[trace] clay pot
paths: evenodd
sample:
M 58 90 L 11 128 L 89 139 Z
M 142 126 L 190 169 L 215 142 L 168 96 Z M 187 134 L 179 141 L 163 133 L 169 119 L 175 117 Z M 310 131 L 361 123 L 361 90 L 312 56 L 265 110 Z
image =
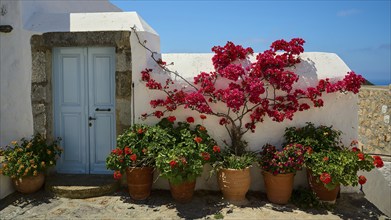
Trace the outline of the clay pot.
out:
M 179 202 L 180 203 L 187 203 L 191 201 L 193 196 L 196 182 L 196 180 L 192 181 L 189 181 L 178 184 L 174 184 L 170 182 L 169 182 L 171 194 L 175 201 Z
M 281 174 L 273 175 L 273 174 L 269 172 L 263 171 L 262 174 L 263 174 L 266 191 L 267 197 L 270 202 L 277 204 L 287 204 L 291 196 L 293 188 L 294 177 L 295 173 Z
M 33 193 L 39 190 L 43 186 L 45 179 L 44 173 L 42 172 L 35 176 L 30 176 L 24 177 L 17 179 L 12 179 L 12 182 L 15 187 L 17 191 L 22 193 L 27 194 Z
M 152 185 L 153 179 L 153 168 L 149 167 L 131 167 L 126 169 L 127 181 L 129 193 L 132 199 L 137 200 L 144 200 L 150 196 L 151 192 Z
M 219 170 L 217 178 L 218 178 L 218 184 L 222 192 L 225 199 L 231 202 L 240 202 L 246 200 L 246 194 L 250 187 L 251 179 L 250 172 L 250 168 L 248 167 L 242 170 L 232 169 L 225 169 L 223 168 Z
M 312 172 L 307 170 L 307 176 L 308 182 L 310 187 L 319 199 L 321 201 L 331 203 L 335 203 L 340 189 L 340 184 L 337 185 L 334 189 L 330 190 L 327 189 L 322 182 L 317 182 L 317 178 L 312 175 Z

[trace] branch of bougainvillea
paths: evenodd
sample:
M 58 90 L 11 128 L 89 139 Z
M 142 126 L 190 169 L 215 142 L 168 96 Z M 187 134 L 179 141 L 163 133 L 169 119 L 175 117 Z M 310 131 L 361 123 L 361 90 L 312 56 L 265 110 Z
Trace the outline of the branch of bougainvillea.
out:
M 135 25 L 130 29 L 132 29 L 136 36 L 139 44 L 149 52 L 150 52 L 151 56 L 151 57 L 158 65 L 161 68 L 165 71 L 169 73 L 173 74 L 177 77 L 181 78 L 184 81 L 189 85 L 193 87 L 197 92 L 198 90 L 198 88 L 193 85 L 187 80 L 183 77 L 176 71 L 173 71 L 168 68 L 167 68 L 165 64 L 163 65 L 162 63 L 164 62 L 160 59 L 158 59 L 154 56 L 158 54 L 157 52 L 153 51 L 145 45 L 147 41 L 141 42 L 141 40 L 137 32 L 137 29 Z

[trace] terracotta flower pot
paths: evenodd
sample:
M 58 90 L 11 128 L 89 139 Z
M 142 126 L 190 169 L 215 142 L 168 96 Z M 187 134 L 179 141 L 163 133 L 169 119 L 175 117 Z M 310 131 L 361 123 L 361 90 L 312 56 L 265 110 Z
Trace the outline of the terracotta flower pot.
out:
M 246 194 L 250 187 L 251 179 L 250 172 L 250 168 L 248 167 L 242 170 L 232 169 L 220 169 L 217 176 L 220 189 L 222 192 L 225 199 L 231 202 L 241 202 L 246 200 Z
M 26 194 L 33 193 L 39 190 L 43 186 L 45 179 L 45 177 L 43 171 L 36 176 L 29 176 L 16 179 L 12 179 L 12 182 L 15 187 L 17 191 Z
M 169 182 L 171 194 L 175 201 L 179 202 L 180 203 L 186 203 L 191 201 L 193 196 L 196 182 L 196 180 L 192 181 L 184 182 L 183 183 L 177 184 L 173 184 L 170 182 Z
M 144 200 L 150 196 L 152 186 L 153 178 L 153 168 L 149 167 L 132 167 L 126 169 L 127 181 L 129 193 L 132 199 L 137 200 Z
M 269 172 L 263 171 L 262 174 L 263 174 L 266 191 L 267 197 L 270 202 L 278 204 L 287 204 L 291 196 L 293 187 L 294 178 L 295 174 L 294 173 L 282 174 L 273 175 L 273 174 Z
M 336 199 L 337 199 L 338 193 L 340 189 L 340 184 L 337 185 L 334 189 L 330 190 L 327 189 L 322 182 L 317 182 L 317 177 L 312 176 L 312 172 L 307 170 L 307 176 L 308 182 L 310 187 L 319 199 L 321 201 L 332 203 L 335 203 Z

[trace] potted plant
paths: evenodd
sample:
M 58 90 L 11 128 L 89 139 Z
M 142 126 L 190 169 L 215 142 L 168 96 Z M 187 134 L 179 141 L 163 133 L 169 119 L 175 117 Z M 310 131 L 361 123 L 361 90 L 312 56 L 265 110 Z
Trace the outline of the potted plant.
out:
M 312 123 L 307 123 L 307 125 L 301 128 L 291 127 L 286 129 L 285 136 L 287 142 L 294 143 L 299 143 L 307 147 L 304 159 L 304 165 L 307 169 L 308 183 L 317 196 L 322 201 L 335 202 L 341 185 L 348 186 L 355 186 L 359 184 L 364 184 L 366 180 L 365 176 L 358 176 L 357 172 L 361 170 L 369 171 L 376 167 L 383 167 L 383 160 L 378 156 L 372 157 L 360 151 L 357 145 L 358 141 L 352 141 L 349 148 L 345 147 L 340 140 L 341 131 L 335 129 L 331 126 L 327 126 L 321 125 L 317 127 Z
M 378 156 L 373 157 L 358 150 L 359 149 L 355 147 L 351 149 L 345 149 L 337 151 L 327 151 L 313 152 L 310 147 L 307 153 L 305 155 L 305 165 L 311 175 L 309 175 L 309 184 L 319 198 L 323 201 L 335 202 L 339 189 L 340 185 L 349 186 L 356 186 L 360 183 L 362 185 L 366 183 L 366 178 L 362 175 L 358 176 L 357 172 L 361 170 L 365 171 L 369 171 L 376 167 L 379 168 L 383 166 L 383 160 Z
M 56 165 L 56 162 L 62 153 L 62 149 L 59 145 L 60 137 L 50 143 L 40 134 L 36 134 L 29 139 L 23 138 L 19 141 L 12 141 L 10 146 L 5 147 L 0 154 L 4 156 L 3 164 L 0 170 L 0 174 L 11 177 L 13 183 L 17 191 L 28 194 L 38 191 L 43 186 L 45 179 L 44 172 L 49 168 Z
M 201 125 L 191 126 L 190 124 L 194 122 L 194 117 L 188 117 L 186 122 L 179 122 L 175 125 L 176 116 L 170 116 L 161 120 L 158 124 L 161 128 L 165 129 L 170 136 L 170 140 L 165 143 L 165 147 L 158 152 L 156 159 L 156 165 L 160 172 L 160 176 L 168 179 L 172 196 L 177 201 L 183 203 L 191 201 L 195 187 L 197 177 L 201 175 L 205 163 L 211 160 L 211 157 L 213 157 L 220 152 L 220 147 L 218 147 L 213 139 L 208 134 L 206 128 Z
M 155 157 L 156 153 L 165 141 L 169 141 L 167 138 L 167 134 L 164 130 L 157 126 L 150 126 L 142 124 L 135 124 L 121 134 L 117 138 L 117 147 L 110 153 L 106 159 L 106 165 L 108 169 L 114 170 L 114 178 L 118 180 L 122 178 L 122 174 L 126 172 L 126 176 L 129 193 L 132 198 L 136 200 L 143 200 L 149 197 L 151 191 L 153 179 L 153 173 L 155 165 Z
M 143 117 L 153 116 L 159 118 L 163 117 L 167 112 L 175 111 L 180 107 L 188 108 L 198 112 L 203 115 L 209 115 L 218 120 L 220 125 L 226 130 L 230 140 L 225 142 L 227 152 L 222 159 L 222 164 L 230 165 L 233 160 L 236 167 L 230 167 L 241 173 L 246 170 L 250 160 L 247 150 L 247 143 L 243 136 L 249 132 L 255 132 L 257 125 L 263 122 L 268 117 L 277 122 L 281 122 L 287 119 L 292 120 L 296 112 L 311 109 L 310 103 L 315 107 L 323 107 L 321 96 L 323 92 L 329 93 L 336 92 L 350 92 L 356 93 L 365 79 L 351 71 L 341 80 L 332 83 L 329 79 L 319 80 L 318 85 L 301 89 L 295 88 L 295 83 L 299 80 L 299 76 L 292 71 L 285 69 L 301 62 L 299 55 L 304 51 L 304 39 L 296 38 L 289 41 L 281 40 L 275 41 L 268 50 L 258 54 L 255 62 L 250 62 L 250 57 L 253 53 L 253 48 L 244 48 L 231 42 L 222 47 L 218 46 L 213 47 L 212 50 L 215 54 L 212 59 L 214 69 L 211 73 L 203 72 L 195 76 L 193 83 L 177 72 L 169 69 L 170 65 L 160 59 L 157 53 L 148 48 L 145 41 L 140 38 L 135 28 L 132 28 L 139 42 L 150 53 L 152 58 L 160 68 L 160 72 L 166 73 L 166 77 L 160 76 L 155 78 L 152 69 L 146 69 L 141 72 L 141 79 L 149 90 L 158 90 L 162 97 L 150 101 L 151 107 L 157 109 L 153 112 L 142 114 Z M 248 170 L 246 176 L 250 178 Z M 247 188 L 247 183 L 242 185 Z M 244 198 L 243 194 L 240 198 Z
M 263 174 L 267 197 L 270 202 L 278 204 L 287 204 L 291 196 L 293 188 L 294 176 L 297 170 L 301 170 L 303 166 L 304 162 L 304 155 L 305 151 L 304 147 L 300 144 L 289 144 L 279 150 L 274 146 L 269 144 L 265 144 L 260 154 L 259 163 Z

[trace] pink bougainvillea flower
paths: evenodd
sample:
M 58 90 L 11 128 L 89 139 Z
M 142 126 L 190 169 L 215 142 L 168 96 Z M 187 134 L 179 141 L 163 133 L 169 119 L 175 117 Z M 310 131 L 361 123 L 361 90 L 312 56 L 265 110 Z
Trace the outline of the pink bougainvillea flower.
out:
M 169 116 L 167 119 L 172 123 L 174 123 L 176 119 L 176 117 L 174 116 Z
M 213 147 L 213 152 L 218 153 L 222 152 L 221 151 L 220 147 L 216 145 L 214 146 Z
M 325 173 L 325 172 L 320 175 L 320 180 L 325 184 L 326 184 L 330 183 L 332 179 L 331 178 L 330 174 L 329 173 Z
M 202 138 L 200 137 L 195 137 L 194 140 L 195 142 L 200 143 L 202 142 Z
M 157 118 L 161 118 L 163 116 L 163 112 L 161 111 L 155 111 L 154 114 Z
M 201 114 L 200 117 L 202 120 L 206 119 L 207 118 L 206 115 Z
M 136 154 L 132 154 L 130 157 L 130 158 L 132 161 L 136 161 L 137 159 L 137 155 Z
M 193 117 L 189 117 L 186 119 L 188 123 L 194 123 L 194 118 Z
M 361 185 L 365 184 L 367 180 L 365 176 L 361 175 L 358 177 L 358 181 L 360 185 Z

